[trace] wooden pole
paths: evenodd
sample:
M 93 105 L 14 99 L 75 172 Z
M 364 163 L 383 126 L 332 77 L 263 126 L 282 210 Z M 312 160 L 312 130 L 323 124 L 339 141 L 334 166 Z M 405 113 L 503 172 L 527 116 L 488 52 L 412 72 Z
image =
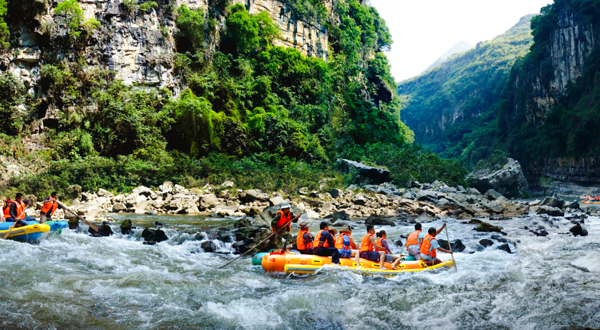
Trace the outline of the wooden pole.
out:
M 96 231 L 98 231 L 98 227 L 86 220 L 85 220 L 78 215 L 74 212 L 72 211 L 63 204 L 62 203 L 57 201 L 57 204 L 62 208 L 76 216 L 78 219 L 85 223 L 90 227 Z
M 445 230 L 448 242 L 449 247 L 451 252 L 451 256 L 453 261 L 453 265 L 456 271 L 457 269 L 457 268 L 455 260 L 453 255 L 453 251 L 449 237 L 447 226 L 446 224 L 445 229 Z

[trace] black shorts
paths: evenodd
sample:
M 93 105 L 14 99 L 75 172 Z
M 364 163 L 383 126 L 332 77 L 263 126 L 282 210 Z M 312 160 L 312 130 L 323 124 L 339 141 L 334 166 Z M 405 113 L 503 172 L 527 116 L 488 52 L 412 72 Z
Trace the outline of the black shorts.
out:
M 360 257 L 374 262 L 378 262 L 380 259 L 380 253 L 377 251 L 364 251 L 360 253 Z

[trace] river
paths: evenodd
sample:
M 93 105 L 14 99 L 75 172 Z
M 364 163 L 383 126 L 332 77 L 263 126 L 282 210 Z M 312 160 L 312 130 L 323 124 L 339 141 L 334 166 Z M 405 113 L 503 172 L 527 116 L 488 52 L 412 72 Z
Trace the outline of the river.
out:
M 165 223 L 170 240 L 153 246 L 143 245 L 139 236 L 141 229 L 136 230 L 136 238 L 119 234 L 110 237 L 96 238 L 66 229 L 60 234 L 51 234 L 38 245 L 1 240 L 0 295 L 0 328 L 7 329 L 413 329 L 426 328 L 461 329 L 554 329 L 573 326 L 600 328 L 600 219 L 592 216 L 586 220 L 589 237 L 567 236 L 569 222 L 564 219 L 547 222 L 540 218 L 494 221 L 509 234 L 505 237 L 517 244 L 512 255 L 497 249 L 497 244 L 482 250 L 477 241 L 491 234 L 473 232 L 473 226 L 458 220 L 449 220 L 451 239 L 460 238 L 466 246 L 464 253 L 455 253 L 458 269 L 408 274 L 392 278 L 368 277 L 341 270 L 328 270 L 318 275 L 301 277 L 266 274 L 260 267 L 252 266 L 249 259 L 241 259 L 223 270 L 216 269 L 234 256 L 203 252 L 193 233 L 232 223 L 232 219 L 206 219 L 198 217 L 168 216 L 157 217 L 128 216 L 138 225 L 159 220 Z M 386 228 L 389 242 L 412 231 L 410 224 Z M 521 228 L 534 223 L 545 224 L 550 235 L 538 238 Z M 364 228 L 354 232 L 355 240 L 363 236 Z M 219 249 L 225 253 L 229 246 L 220 242 Z M 436 227 L 442 225 L 439 220 L 430 224 Z

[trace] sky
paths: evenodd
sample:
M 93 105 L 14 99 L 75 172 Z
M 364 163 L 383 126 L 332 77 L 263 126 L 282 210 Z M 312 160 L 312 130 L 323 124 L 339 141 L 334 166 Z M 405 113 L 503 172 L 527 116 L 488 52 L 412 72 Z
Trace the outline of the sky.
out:
M 391 65 L 392 74 L 398 82 L 418 75 L 428 67 L 455 44 L 461 41 L 466 41 L 473 45 L 481 41 L 490 40 L 506 31 L 518 22 L 520 18 L 528 14 L 539 13 L 541 8 L 553 2 L 552 0 L 503 0 L 499 1 L 483 0 L 369 0 L 370 4 L 376 8 L 385 21 L 390 30 L 393 40 L 392 50 L 387 54 Z

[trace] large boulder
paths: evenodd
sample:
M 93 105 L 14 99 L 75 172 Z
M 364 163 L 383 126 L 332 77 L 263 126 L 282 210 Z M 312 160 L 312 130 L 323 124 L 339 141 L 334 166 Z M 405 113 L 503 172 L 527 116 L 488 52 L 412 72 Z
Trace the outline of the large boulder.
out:
M 559 208 L 560 209 L 564 208 L 565 204 L 565 201 L 559 198 L 553 197 L 547 197 L 542 201 L 541 205 L 548 206 L 555 208 Z
M 473 172 L 468 175 L 468 179 L 473 180 L 473 186 L 480 191 L 486 191 L 490 189 L 494 189 L 503 195 L 509 198 L 518 198 L 522 197 L 528 192 L 529 188 L 521 167 L 518 161 L 510 158 L 507 163 L 500 169 L 494 168 L 486 168 Z
M 269 202 L 269 195 L 265 193 L 263 193 L 259 190 L 247 190 L 243 192 L 242 192 L 239 197 L 240 201 L 247 203 L 258 201 L 261 202 Z
M 385 225 L 394 226 L 396 225 L 393 221 L 388 218 L 373 214 L 367 218 L 365 222 L 366 225 Z
M 390 171 L 385 169 L 368 166 L 364 164 L 357 162 L 345 159 L 340 159 L 336 162 L 341 169 L 344 174 L 356 173 L 358 175 L 357 179 L 361 181 L 365 180 L 372 184 L 379 184 L 390 181 Z
M 219 205 L 219 201 L 217 197 L 213 194 L 206 194 L 208 195 L 203 195 L 200 199 L 200 207 L 203 209 L 208 209 L 213 208 Z

